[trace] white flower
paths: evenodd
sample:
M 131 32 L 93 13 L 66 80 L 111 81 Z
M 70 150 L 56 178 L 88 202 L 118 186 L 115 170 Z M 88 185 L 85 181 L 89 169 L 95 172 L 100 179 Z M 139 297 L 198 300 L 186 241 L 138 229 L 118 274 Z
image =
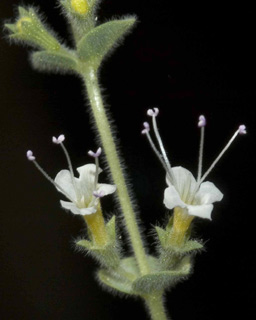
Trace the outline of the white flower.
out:
M 203 182 L 226 151 L 237 136 L 239 134 L 246 134 L 246 128 L 244 125 L 240 125 L 238 129 L 203 176 L 202 175 L 203 146 L 204 144 L 204 131 L 206 124 L 206 118 L 202 115 L 199 117 L 198 126 L 201 130 L 201 135 L 199 152 L 198 175 L 196 180 L 190 171 L 182 167 L 172 167 L 169 161 L 160 136 L 156 122 L 156 118 L 159 112 L 158 108 L 156 108 L 147 110 L 147 114 L 152 117 L 153 128 L 159 147 L 161 151 L 159 152 L 150 135 L 150 127 L 148 123 L 144 122 L 144 128 L 141 133 L 146 135 L 150 144 L 166 171 L 166 181 L 168 186 L 164 192 L 164 204 L 169 210 L 178 207 L 183 208 L 182 212 L 188 215 L 211 219 L 211 213 L 213 209 L 213 203 L 217 201 L 222 201 L 223 195 L 218 188 L 216 188 L 214 184 L 210 182 Z
M 214 184 L 210 182 L 203 182 L 199 187 L 195 179 L 191 173 L 186 169 L 182 167 L 172 167 L 172 171 L 176 185 L 174 186 L 167 174 L 166 179 L 168 186 L 165 190 L 164 195 L 164 203 L 167 208 L 170 209 L 177 207 L 185 208 L 187 214 L 198 217 L 211 219 L 211 213 L 213 209 L 213 203 L 217 201 L 222 201 L 223 195 L 218 188 L 216 188 Z
M 68 164 L 69 170 L 61 170 L 56 176 L 55 180 L 51 179 L 50 177 L 37 162 L 36 158 L 31 150 L 28 150 L 26 154 L 28 160 L 32 162 L 38 170 L 42 173 L 45 178 L 55 186 L 57 190 L 63 194 L 69 201 L 60 201 L 62 207 L 71 211 L 73 214 L 88 215 L 95 213 L 99 204 L 99 199 L 106 195 L 111 194 L 116 191 L 116 186 L 108 184 L 102 184 L 98 183 L 98 176 L 102 171 L 99 167 L 99 161 L 98 159 L 102 151 L 100 147 L 96 152 L 90 151 L 87 153 L 95 159 L 95 164 L 89 164 L 76 168 L 79 174 L 79 178 L 75 178 L 70 158 L 68 152 L 63 143 L 66 137 L 63 134 L 58 137 L 52 137 L 52 142 L 60 146 L 64 153 Z
M 103 184 L 95 183 L 95 180 L 97 180 L 96 165 L 94 164 L 88 164 L 76 169 L 79 173 L 79 178 L 72 177 L 72 173 L 68 170 L 61 170 L 57 175 L 54 181 L 61 189 L 57 187 L 57 190 L 63 193 L 63 189 L 65 191 L 64 195 L 68 195 L 72 202 L 69 202 L 61 200 L 60 201 L 62 207 L 69 210 L 75 214 L 85 215 L 89 215 L 96 212 L 99 200 L 100 197 L 105 196 L 112 193 L 116 191 L 116 186 L 108 184 Z M 99 174 L 102 170 L 99 167 Z

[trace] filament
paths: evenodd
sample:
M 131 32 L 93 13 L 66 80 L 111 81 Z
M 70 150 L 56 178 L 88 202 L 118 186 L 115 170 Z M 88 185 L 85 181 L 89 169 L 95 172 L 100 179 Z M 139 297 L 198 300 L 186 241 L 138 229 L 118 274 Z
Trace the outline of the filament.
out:
M 59 143 L 59 144 L 61 147 L 63 151 L 67 161 L 69 170 L 70 170 L 71 177 L 72 183 L 74 187 L 76 194 L 77 194 L 79 190 L 77 190 L 75 178 L 73 169 L 70 157 L 66 148 L 62 142 Z M 80 193 L 79 194 L 80 196 Z
M 161 163 L 164 168 L 165 169 L 170 180 L 172 181 L 174 180 L 173 177 L 172 173 L 168 168 L 164 160 L 163 161 L 163 156 L 159 152 L 156 147 L 148 131 L 145 132 L 145 133 L 149 142 L 151 147 Z
M 198 170 L 197 182 L 199 182 L 201 178 L 202 174 L 202 170 L 203 156 L 204 140 L 205 131 L 205 127 L 203 125 L 200 129 L 200 142 L 199 153 Z
M 63 193 L 67 198 L 68 199 L 72 202 L 74 203 L 76 202 L 72 199 L 70 197 L 59 184 L 58 184 L 48 175 L 38 163 L 36 160 L 32 160 L 32 161 L 35 166 L 47 180 Z
M 171 169 L 171 165 L 167 156 L 162 140 L 159 133 L 156 120 L 156 116 L 154 114 L 152 117 L 152 121 L 155 135 L 157 139 L 160 149 L 162 153 L 162 156 L 164 160 L 166 170 L 169 175 L 169 176 L 171 179 L 173 184 L 175 184 L 175 178 L 173 174 Z
M 96 191 L 97 187 L 99 172 L 99 161 L 98 157 L 95 157 L 95 163 L 96 167 L 95 172 L 94 187 L 94 191 L 95 189 Z
M 212 170 L 221 158 L 228 149 L 239 133 L 241 133 L 239 129 L 238 129 L 231 138 L 227 144 L 220 153 L 209 168 L 205 173 L 198 183 L 200 185 L 202 183 Z

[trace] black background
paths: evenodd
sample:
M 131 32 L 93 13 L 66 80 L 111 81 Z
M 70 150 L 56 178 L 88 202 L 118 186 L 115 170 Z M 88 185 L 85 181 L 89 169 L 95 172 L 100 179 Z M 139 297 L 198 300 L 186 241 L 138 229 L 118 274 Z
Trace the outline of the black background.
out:
M 231 319 L 236 316 L 245 319 L 255 319 L 255 177 L 254 173 L 255 87 L 255 19 L 252 7 L 245 5 L 224 5 L 215 2 L 200 4 L 182 2 L 134 0 L 126 1 L 104 0 L 99 11 L 100 21 L 127 14 L 137 14 L 139 22 L 134 31 L 105 63 L 101 71 L 101 82 L 106 102 L 115 121 L 117 135 L 138 205 L 143 228 L 147 230 L 146 240 L 153 243 L 149 231 L 155 222 L 164 223 L 166 211 L 162 203 L 165 184 L 163 171 L 140 132 L 146 117 L 145 112 L 150 107 L 160 107 L 159 126 L 173 165 L 181 165 L 196 173 L 198 153 L 199 133 L 196 125 L 198 116 L 203 113 L 207 118 L 205 157 L 205 168 L 209 165 L 240 123 L 245 123 L 248 128 L 247 136 L 239 137 L 209 178 L 225 193 L 223 201 L 215 205 L 212 222 L 198 219 L 195 233 L 206 242 L 207 251 L 197 256 L 193 276 L 167 294 L 167 306 L 174 320 L 189 318 L 193 320 Z M 98 147 L 89 123 L 89 115 L 84 108 L 85 97 L 81 93 L 84 88 L 77 77 L 37 73 L 32 70 L 28 62 L 28 50 L 18 46 L 11 46 L 6 42 L 2 33 L 0 47 L 0 171 L 1 198 L 0 231 L 1 277 L 0 318 L 4 320 L 25 319 L 56 319 L 67 320 L 98 319 L 147 318 L 141 302 L 112 296 L 101 290 L 94 278 L 96 264 L 92 259 L 74 251 L 73 240 L 85 233 L 82 218 L 64 212 L 59 205 L 60 194 L 25 159 L 25 151 L 31 148 L 39 161 L 51 176 L 67 166 L 61 151 L 51 144 L 51 136 L 63 133 L 75 168 L 90 161 L 87 151 Z M 35 2 L 47 16 L 47 20 L 62 38 L 66 38 L 67 28 L 54 0 Z M 0 4 L 1 22 L 13 16 L 14 8 L 20 2 L 3 0 Z M 110 213 L 115 205 L 109 200 L 105 202 L 106 211 Z M 103 173 L 102 181 L 108 179 Z M 148 250 L 153 253 L 153 244 Z

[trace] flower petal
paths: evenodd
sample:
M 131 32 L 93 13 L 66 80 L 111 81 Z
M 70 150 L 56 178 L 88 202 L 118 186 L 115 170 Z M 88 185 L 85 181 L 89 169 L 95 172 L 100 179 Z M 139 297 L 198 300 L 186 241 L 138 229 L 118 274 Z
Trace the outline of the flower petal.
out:
M 97 191 L 102 192 L 103 192 L 104 196 L 114 193 L 116 191 L 116 187 L 115 185 L 105 184 L 98 184 L 98 186 Z
M 198 191 L 195 196 L 195 202 L 199 204 L 209 204 L 213 203 L 217 201 L 221 201 L 223 197 L 223 195 L 221 192 L 213 183 L 209 182 L 203 182 L 200 186 L 199 190 Z
M 60 200 L 61 206 L 66 209 L 71 211 L 73 214 L 77 214 L 81 215 L 82 214 L 80 209 L 78 208 L 77 207 L 74 203 Z
M 81 209 L 77 207 L 74 203 L 70 202 L 68 202 L 60 200 L 61 206 L 66 209 L 71 211 L 73 214 L 84 215 L 89 215 L 95 213 L 97 211 L 95 207 L 94 206 L 86 208 L 81 208 Z
M 80 209 L 81 214 L 84 215 L 89 215 L 95 213 L 97 211 L 96 208 L 92 206 L 93 207 L 84 208 Z
M 72 180 L 70 171 L 68 170 L 61 170 L 56 176 L 54 181 L 69 195 L 72 200 L 76 201 L 77 199 L 76 194 Z M 62 191 L 61 190 L 57 188 L 58 191 L 62 193 Z
M 179 194 L 174 186 L 170 185 L 169 187 L 165 189 L 164 196 L 164 202 L 165 206 L 169 209 L 173 209 L 175 207 L 179 207 L 183 208 L 187 206 L 186 205 L 181 199 Z
M 94 190 L 95 177 L 96 171 L 96 165 L 94 164 L 87 164 L 76 169 L 78 171 L 80 176 L 79 177 L 77 180 L 79 187 L 81 193 L 84 197 L 85 202 L 90 202 L 92 197 L 92 194 Z M 102 171 L 99 167 L 99 173 Z
M 194 192 L 196 185 L 196 181 L 194 177 L 191 172 L 184 168 L 179 166 L 180 167 L 174 167 L 171 169 L 175 179 L 174 184 L 175 187 L 179 194 L 181 199 L 185 202 L 191 193 Z M 172 185 L 167 176 L 166 180 L 168 185 Z
M 188 214 L 194 216 L 200 217 L 201 218 L 205 218 L 211 220 L 211 213 L 213 209 L 213 205 L 211 204 L 204 204 L 202 205 L 189 205 L 187 206 Z

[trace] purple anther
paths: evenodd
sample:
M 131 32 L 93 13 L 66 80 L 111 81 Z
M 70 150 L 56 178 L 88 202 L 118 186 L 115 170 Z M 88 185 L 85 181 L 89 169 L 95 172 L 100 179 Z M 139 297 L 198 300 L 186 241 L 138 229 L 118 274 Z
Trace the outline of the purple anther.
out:
M 155 116 L 156 117 L 159 113 L 159 109 L 158 108 L 154 108 L 152 109 L 148 109 L 147 111 L 147 115 L 152 117 Z
M 60 134 L 58 138 L 57 138 L 53 136 L 52 138 L 52 142 L 56 144 L 61 144 L 65 139 L 65 137 L 62 133 L 61 136 Z
M 205 119 L 204 115 L 200 115 L 199 117 L 198 126 L 199 128 L 207 126 L 206 125 L 206 117 Z
M 144 122 L 143 124 L 144 128 L 141 133 L 144 134 L 148 133 L 150 129 L 150 126 L 148 122 Z
M 246 134 L 247 133 L 246 128 L 246 126 L 244 125 L 240 125 L 238 129 L 240 135 L 241 134 Z
M 101 154 L 102 150 L 101 147 L 99 147 L 96 152 L 94 152 L 90 150 L 88 153 L 88 155 L 92 156 L 90 157 L 98 158 Z
M 28 150 L 26 154 L 28 160 L 30 161 L 34 161 L 36 159 L 35 156 L 34 156 L 32 151 L 30 150 Z
M 93 191 L 93 196 L 97 198 L 101 198 L 105 195 L 104 191 L 100 190 L 98 191 Z

